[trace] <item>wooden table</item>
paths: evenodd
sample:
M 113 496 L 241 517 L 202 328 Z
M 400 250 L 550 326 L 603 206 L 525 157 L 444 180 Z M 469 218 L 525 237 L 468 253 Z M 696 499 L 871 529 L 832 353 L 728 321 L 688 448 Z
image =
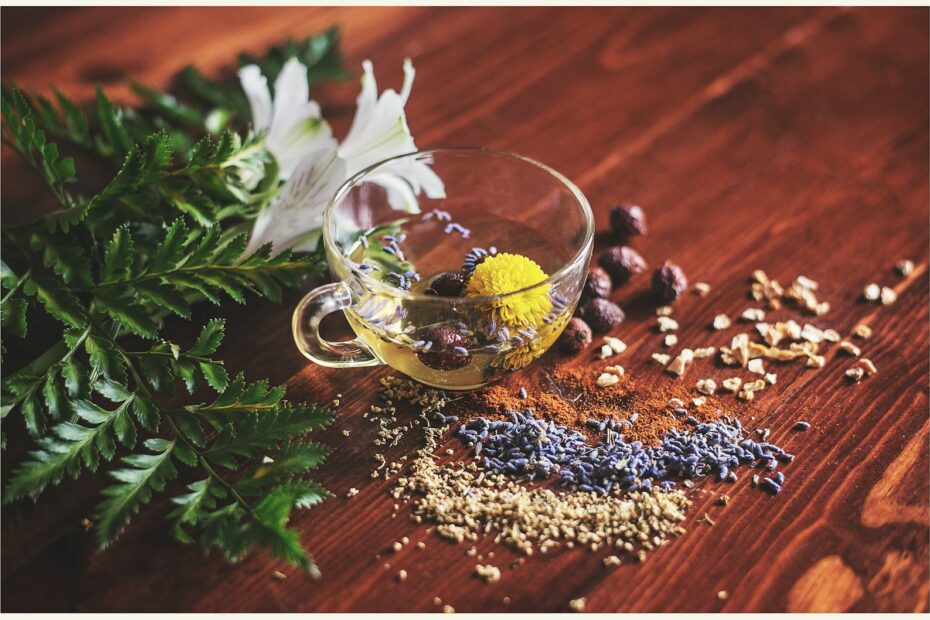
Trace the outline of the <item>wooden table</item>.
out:
M 757 267 L 786 283 L 801 273 L 818 281 L 833 310 L 815 323 L 848 334 L 859 320 L 872 324 L 876 336 L 862 345 L 880 373 L 856 386 L 843 379 L 848 359 L 832 359 L 821 372 L 791 367 L 745 412 L 796 455 L 785 492 L 774 498 L 741 483 L 726 489 L 733 499 L 725 511 L 712 504 L 722 485 L 707 482 L 685 524 L 689 532 L 642 563 L 605 570 L 599 554 L 579 549 L 530 558 L 521 570 L 508 569 L 514 554 L 485 540 L 477 548 L 505 569 L 500 583 L 488 585 L 473 575 L 475 562 L 463 547 L 429 536 L 402 511 L 395 520 L 385 482 L 371 480 L 371 424 L 360 418 L 384 369 L 339 371 L 308 366 L 291 344 L 287 321 L 297 293 L 283 306 L 253 302 L 244 309 L 222 307 L 231 320 L 223 353 L 228 367 L 287 384 L 291 398 L 327 402 L 342 392 L 341 418 L 320 438 L 336 449 L 318 476 L 338 497 L 294 516 L 294 521 L 325 575 L 319 583 L 260 554 L 235 566 L 172 542 L 156 508 L 139 517 L 114 547 L 100 554 L 79 523 L 97 501 L 91 480 L 47 491 L 35 506 L 23 503 L 2 509 L 3 611 L 431 611 L 435 595 L 460 611 L 565 610 L 569 600 L 584 596 L 591 611 L 928 611 L 928 321 L 928 9 L 663 9 L 415 8 L 3 10 L 3 76 L 45 92 L 51 84 L 87 100 L 96 81 L 127 100 L 126 76 L 159 86 L 188 61 L 210 72 L 229 66 L 242 48 L 257 52 L 288 35 L 303 35 L 339 22 L 352 66 L 372 58 L 381 84 L 399 84 L 402 58 L 412 57 L 418 72 L 407 115 L 419 146 L 477 144 L 519 152 L 554 166 L 579 184 L 595 208 L 601 230 L 615 201 L 636 201 L 649 213 L 650 233 L 635 243 L 652 264 L 673 257 L 694 280 L 714 286 L 707 300 L 690 295 L 677 306 L 682 342 L 715 341 L 706 326 L 718 311 L 735 315 L 748 306 L 746 277 Z M 661 347 L 648 309 L 635 310 L 643 279 L 616 295 L 632 316 L 617 332 L 632 345 L 626 363 L 642 380 L 671 381 L 646 360 Z M 328 85 L 317 93 L 340 136 L 350 122 L 357 85 Z M 31 208 L 31 182 L 20 186 L 5 152 L 4 218 Z M 889 307 L 857 301 L 865 283 L 893 285 L 900 297 Z M 389 555 L 391 543 L 406 535 L 428 545 Z M 907 279 L 892 273 L 896 260 L 908 257 L 918 265 Z M 787 431 L 802 416 L 814 425 L 807 434 Z M 707 511 L 715 516 L 714 528 L 698 520 Z M 411 575 L 404 583 L 394 579 L 399 567 Z M 290 575 L 285 582 L 270 578 L 279 569 Z

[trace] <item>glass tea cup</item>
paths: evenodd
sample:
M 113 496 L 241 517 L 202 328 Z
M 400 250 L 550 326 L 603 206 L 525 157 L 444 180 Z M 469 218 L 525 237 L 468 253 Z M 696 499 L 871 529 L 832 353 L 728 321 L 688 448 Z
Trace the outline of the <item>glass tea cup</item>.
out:
M 553 169 L 525 157 L 486 149 L 454 148 L 423 151 L 389 159 L 358 173 L 339 189 L 324 214 L 323 243 L 334 282 L 314 289 L 299 303 L 292 318 L 293 337 L 300 351 L 315 363 L 333 368 L 385 364 L 429 386 L 454 390 L 476 389 L 534 361 L 556 341 L 577 306 L 593 247 L 593 217 L 587 199 L 575 185 Z M 538 265 L 531 273 L 544 273 L 521 288 L 498 294 L 478 294 L 467 289 L 453 297 L 430 294 L 430 278 L 443 272 L 458 272 L 464 278 L 491 255 L 497 259 L 484 266 L 484 274 L 494 265 L 503 281 L 513 280 L 530 259 Z M 391 171 L 427 164 L 445 185 L 440 199 L 421 195 Z M 357 338 L 333 343 L 321 337 L 319 327 L 324 316 L 342 309 Z M 413 196 L 419 214 L 399 210 Z

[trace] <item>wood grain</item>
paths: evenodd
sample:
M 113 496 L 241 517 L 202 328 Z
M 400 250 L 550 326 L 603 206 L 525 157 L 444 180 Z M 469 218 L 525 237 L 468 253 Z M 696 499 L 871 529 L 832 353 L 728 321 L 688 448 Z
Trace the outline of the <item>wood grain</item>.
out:
M 704 9 L 382 8 L 335 7 L 307 9 L 214 8 L 2 10 L 3 77 L 46 92 L 50 83 L 86 100 L 97 81 L 126 99 L 125 77 L 161 86 L 189 61 L 219 74 L 242 48 L 257 52 L 285 36 L 305 34 L 336 22 L 344 26 L 346 53 L 354 64 L 371 57 L 383 84 L 398 84 L 402 58 L 412 56 L 418 76 L 407 114 L 419 146 L 478 144 L 511 150 L 545 161 L 578 182 L 593 204 L 601 231 L 613 202 L 636 201 L 648 211 L 651 233 L 635 243 L 652 265 L 672 257 L 692 279 L 713 285 L 707 300 L 688 295 L 677 306 L 683 344 L 725 345 L 725 338 L 706 329 L 717 312 L 735 315 L 748 306 L 746 276 L 758 267 L 785 283 L 801 273 L 818 281 L 833 310 L 815 323 L 847 334 L 862 320 L 876 331 L 864 347 L 880 374 L 854 387 L 841 377 L 849 361 L 839 357 L 818 373 L 789 365 L 778 370 L 778 383 L 744 411 L 744 419 L 772 428 L 773 438 L 799 457 L 785 470 L 790 482 L 781 496 L 768 497 L 742 481 L 724 489 L 733 499 L 725 510 L 713 503 L 724 487 L 709 481 L 696 490 L 685 536 L 653 554 L 646 563 L 604 570 L 599 553 L 575 550 L 530 558 L 520 570 L 508 569 L 514 554 L 483 540 L 477 551 L 504 569 L 501 582 L 490 586 L 472 576 L 475 559 L 410 522 L 404 506 L 395 520 L 384 482 L 371 481 L 371 426 L 360 417 L 384 368 L 340 372 L 307 365 L 289 341 L 288 320 L 297 292 L 282 306 L 251 302 L 245 309 L 222 309 L 230 319 L 223 355 L 229 368 L 287 383 L 291 397 L 326 402 L 341 393 L 340 418 L 320 439 L 337 448 L 318 476 L 338 497 L 293 519 L 325 574 L 318 583 L 259 554 L 235 566 L 172 543 L 156 509 L 141 516 L 112 549 L 99 554 L 79 523 L 95 504 L 93 481 L 47 491 L 35 506 L 19 504 L 2 509 L 3 611 L 433 611 L 435 595 L 462 611 L 556 611 L 583 595 L 589 611 L 927 611 L 930 510 L 928 394 L 928 107 L 928 11 L 924 9 Z M 630 318 L 617 331 L 630 346 L 625 365 L 645 384 L 669 381 L 647 358 L 661 346 L 643 300 L 644 278 L 616 293 Z M 36 189 L 12 176 L 16 164 L 3 152 L 5 222 L 35 207 Z M 356 85 L 327 85 L 318 93 L 339 136 L 349 126 Z M 865 283 L 896 286 L 900 299 L 888 308 L 856 300 Z M 908 279 L 896 277 L 890 267 L 906 256 L 919 266 Z M 387 550 L 403 536 L 426 542 L 426 549 Z M 787 432 L 799 417 L 814 424 L 807 434 Z M 697 521 L 705 511 L 714 516 L 714 528 Z M 269 578 L 279 568 L 290 576 L 282 583 Z M 411 575 L 404 583 L 392 578 L 401 567 Z M 360 489 L 358 497 L 343 498 L 350 486 Z M 411 437 L 396 454 L 416 448 Z

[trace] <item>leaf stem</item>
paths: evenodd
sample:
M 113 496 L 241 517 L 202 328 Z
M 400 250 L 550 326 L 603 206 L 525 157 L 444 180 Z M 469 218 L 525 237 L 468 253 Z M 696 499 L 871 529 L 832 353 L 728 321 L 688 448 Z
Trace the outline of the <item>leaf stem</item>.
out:
M 173 359 L 177 359 L 172 353 L 164 351 L 125 351 L 126 355 L 134 357 L 154 356 L 159 357 L 164 357 Z M 212 363 L 222 363 L 221 361 L 199 356 L 193 356 L 181 353 L 180 356 L 181 357 L 199 362 Z
M 4 303 L 14 294 L 19 290 L 22 286 L 31 276 L 32 271 L 31 268 L 20 277 L 16 285 L 5 294 L 1 300 L 0 298 L 0 304 Z

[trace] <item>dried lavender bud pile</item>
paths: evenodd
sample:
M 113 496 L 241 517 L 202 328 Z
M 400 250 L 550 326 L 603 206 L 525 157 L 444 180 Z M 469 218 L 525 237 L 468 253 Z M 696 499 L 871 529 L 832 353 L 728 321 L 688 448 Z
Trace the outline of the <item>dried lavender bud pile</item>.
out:
M 779 461 L 790 462 L 794 457 L 772 443 L 758 443 L 747 437 L 738 419 L 723 418 L 709 423 L 700 423 L 693 418 L 686 419 L 693 429 L 681 431 L 673 428 L 657 446 L 645 446 L 639 441 L 628 443 L 623 440 L 622 429 L 635 423 L 636 414 L 624 420 L 589 421 L 590 425 L 607 432 L 607 440 L 590 445 L 583 434 L 548 421 L 536 419 L 528 409 L 525 413 L 509 412 L 510 420 L 490 421 L 481 417 L 459 427 L 456 435 L 474 449 L 475 456 L 480 457 L 483 469 L 496 473 L 546 479 L 557 474 L 563 485 L 586 492 L 609 493 L 616 487 L 631 491 L 650 490 L 655 484 L 667 490 L 676 486 L 674 478 L 687 480 L 711 474 L 722 480 L 734 482 L 737 474 L 732 470 L 742 464 L 763 464 L 770 470 L 776 469 Z

